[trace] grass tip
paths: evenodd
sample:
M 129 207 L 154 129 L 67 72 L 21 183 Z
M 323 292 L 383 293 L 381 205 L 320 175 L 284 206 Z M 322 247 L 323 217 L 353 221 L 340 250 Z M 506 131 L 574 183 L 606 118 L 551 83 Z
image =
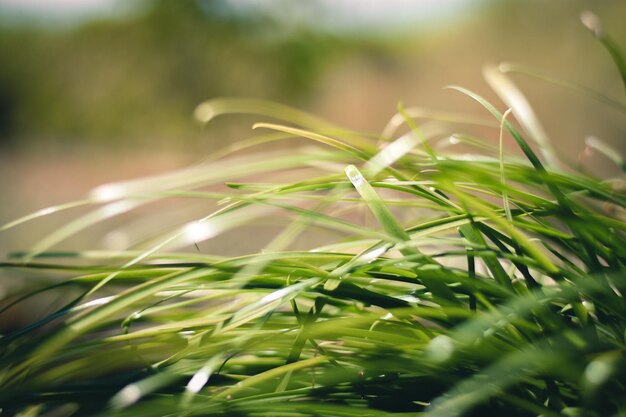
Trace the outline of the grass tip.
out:
M 210 101 L 205 101 L 198 105 L 194 110 L 194 115 L 195 119 L 202 123 L 207 123 L 211 121 L 215 117 L 216 113 L 215 114 L 214 108 Z
M 604 33 L 601 21 L 597 15 L 592 12 L 588 10 L 584 10 L 580 15 L 580 19 L 582 23 L 587 29 L 593 33 L 595 37 L 600 38 L 604 37 Z

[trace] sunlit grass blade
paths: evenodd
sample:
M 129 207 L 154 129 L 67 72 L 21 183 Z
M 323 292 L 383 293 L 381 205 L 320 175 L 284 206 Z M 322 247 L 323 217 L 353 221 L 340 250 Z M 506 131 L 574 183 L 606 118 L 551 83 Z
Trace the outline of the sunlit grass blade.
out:
M 544 171 L 545 169 L 542 163 L 528 144 L 510 122 L 504 120 L 504 125 L 513 137 L 522 151 L 531 163 L 536 169 Z M 502 121 L 503 117 L 501 113 L 490 103 L 482 97 L 475 93 L 462 87 L 454 86 L 450 86 L 447 88 L 458 91 L 470 97 L 479 103 L 484 107 L 500 122 Z
M 614 109 L 621 112 L 626 113 L 626 104 L 622 101 L 616 99 L 605 95 L 590 88 L 571 81 L 565 80 L 556 76 L 553 76 L 538 70 L 522 65 L 516 63 L 504 62 L 498 66 L 499 70 L 504 73 L 517 73 L 533 77 L 570 90 L 582 95 L 589 97 Z
M 0 227 L 0 233 L 10 229 L 22 224 L 38 218 L 46 216 L 59 212 L 90 204 L 93 201 L 87 200 L 79 200 L 72 202 L 63 204 L 49 207 L 39 210 L 15 220 L 12 221 Z
M 404 229 L 398 222 L 388 209 L 383 201 L 374 190 L 358 169 L 353 165 L 349 165 L 345 170 L 347 176 L 356 189 L 367 204 L 376 218 L 383 228 L 389 235 L 392 241 L 400 242 L 410 240 L 409 236 Z M 409 251 L 407 254 L 411 254 Z
M 514 111 L 514 115 L 529 135 L 538 145 L 543 157 L 547 161 L 549 166 L 557 166 L 558 162 L 550 140 L 548 136 L 528 101 L 524 96 L 516 85 L 502 72 L 495 66 L 484 66 L 483 71 L 484 77 L 491 87 L 507 105 L 510 108 Z M 506 117 L 503 116 L 501 124 L 504 124 Z
M 291 134 L 295 136 L 299 136 L 307 138 L 341 150 L 353 155 L 358 158 L 365 159 L 369 158 L 370 154 L 362 150 L 333 138 L 321 134 L 306 130 L 285 126 L 267 123 L 258 123 L 253 126 L 254 129 L 265 128 L 279 131 Z
M 229 114 L 250 114 L 258 116 L 264 116 L 291 123 L 310 129 L 326 128 L 337 129 L 337 127 L 326 121 L 318 117 L 282 104 L 264 100 L 254 99 L 218 98 L 206 101 L 198 105 L 194 112 L 195 118 L 204 123 L 208 123 L 218 116 Z

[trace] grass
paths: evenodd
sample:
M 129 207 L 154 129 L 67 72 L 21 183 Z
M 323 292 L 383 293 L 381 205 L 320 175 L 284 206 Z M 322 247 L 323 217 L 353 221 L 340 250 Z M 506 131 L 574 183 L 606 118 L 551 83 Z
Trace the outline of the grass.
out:
M 341 129 L 310 115 L 272 103 L 221 99 L 199 105 L 196 115 L 206 123 L 221 114 L 251 113 L 276 120 L 254 126 L 261 135 L 234 145 L 214 160 L 181 171 L 97 188 L 85 200 L 45 209 L 4 226 L 3 231 L 54 213 L 88 207 L 90 211 L 38 242 L 30 252 L 13 254 L 2 266 L 18 277 L 45 276 L 47 284 L 6 298 L 0 311 L 4 315 L 18 304 L 62 293 L 64 305 L 27 326 L 0 337 L 0 406 L 6 415 L 37 416 L 373 416 L 395 414 L 406 416 L 621 416 L 626 414 L 626 332 L 625 271 L 626 198 L 620 180 L 607 181 L 576 172 L 552 147 L 534 112 L 508 73 L 519 72 L 552 82 L 555 78 L 511 64 L 485 69 L 485 78 L 510 109 L 503 111 L 468 89 L 451 87 L 484 108 L 485 118 L 400 107 L 382 135 L 366 135 Z M 161 201 L 201 201 L 216 208 L 207 215 L 164 232 L 157 229 L 140 243 L 119 251 L 90 250 L 57 252 L 55 246 L 92 225 L 146 206 L 158 208 Z M 255 226 L 278 218 L 286 222 L 259 253 L 213 254 L 202 251 L 202 242 L 231 238 L 234 229 L 254 242 Z M 236 161 L 229 154 L 296 137 L 309 139 L 313 145 Z M 624 112 L 624 102 L 557 79 L 558 84 Z M 623 169 L 623 157 L 595 138 L 591 145 Z M 467 133 L 474 124 L 493 130 L 498 146 Z M 504 137 L 509 134 L 521 149 L 521 155 L 502 151 Z M 319 236 L 333 236 L 318 246 Z

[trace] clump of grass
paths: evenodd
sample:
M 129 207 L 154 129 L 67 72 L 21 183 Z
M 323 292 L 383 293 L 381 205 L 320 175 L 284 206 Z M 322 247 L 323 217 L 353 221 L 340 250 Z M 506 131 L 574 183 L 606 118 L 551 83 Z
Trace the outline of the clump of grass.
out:
M 485 108 L 486 119 L 432 112 L 432 121 L 423 121 L 424 110 L 401 108 L 380 137 L 350 132 L 283 106 L 256 101 L 216 100 L 202 104 L 196 114 L 206 122 L 223 113 L 251 113 L 280 120 L 254 126 L 265 133 L 231 148 L 233 152 L 273 141 L 306 138 L 317 146 L 259 156 L 244 163 L 233 163 L 228 156 L 163 176 L 101 186 L 84 201 L 44 210 L 7 225 L 4 230 L 60 210 L 93 207 L 90 211 L 2 265 L 25 276 L 47 270 L 51 284 L 4 302 L 3 313 L 26 299 L 63 290 L 66 303 L 48 316 L 0 338 L 0 404 L 5 413 L 27 416 L 159 416 L 172 415 L 355 416 L 402 415 L 617 416 L 626 413 L 625 221 L 626 195 L 617 181 L 605 181 L 572 171 L 559 159 L 527 102 L 507 74 L 520 68 L 510 64 L 484 70 L 488 81 L 510 109 L 505 113 L 472 91 L 452 86 Z M 209 214 L 120 251 L 54 252 L 54 246 L 91 225 L 165 199 L 193 199 L 217 205 Z M 234 230 L 243 230 L 246 239 L 254 239 L 252 225 L 280 217 L 289 221 L 260 252 L 231 255 L 204 253 L 201 242 L 225 238 Z M 501 139 L 499 147 L 465 133 L 475 124 L 491 127 Z M 502 136 L 510 135 L 521 149 L 521 157 L 502 151 Z M 312 243 L 321 230 L 334 237 L 321 245 Z M 619 163 L 619 153 L 598 142 L 611 158 Z M 624 112 L 621 100 L 600 100 Z M 226 181 L 228 189 L 214 187 Z

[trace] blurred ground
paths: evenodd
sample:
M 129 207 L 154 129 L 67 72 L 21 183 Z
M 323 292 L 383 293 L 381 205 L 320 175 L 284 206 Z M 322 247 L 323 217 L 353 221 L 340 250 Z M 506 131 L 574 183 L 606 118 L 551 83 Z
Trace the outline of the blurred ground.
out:
M 503 107 L 480 76 L 483 64 L 512 60 L 587 86 L 624 102 L 624 90 L 609 55 L 580 23 L 579 13 L 587 8 L 598 14 L 614 40 L 626 50 L 626 3 L 622 0 L 586 1 L 556 0 L 548 2 L 536 0 L 482 1 L 467 2 L 454 13 L 393 23 L 372 28 L 353 26 L 342 32 L 340 24 L 314 25 L 314 19 L 288 19 L 270 7 L 247 14 L 237 2 L 154 0 L 123 16 L 108 15 L 66 25 L 2 17 L 0 33 L 0 127 L 0 191 L 5 197 L 0 209 L 0 224 L 38 208 L 80 198 L 97 184 L 181 167 L 200 159 L 233 140 L 248 136 L 254 119 L 227 117 L 204 129 L 192 120 L 193 107 L 206 98 L 229 96 L 267 98 L 305 109 L 346 127 L 380 133 L 401 99 L 406 105 L 483 114 L 483 110 L 461 94 L 442 90 L 444 85 L 458 84 L 479 92 Z M 560 152 L 568 159 L 576 160 L 588 135 L 595 135 L 623 152 L 626 121 L 620 113 L 542 81 L 518 75 L 513 77 L 530 100 Z M 0 237 L 0 253 L 12 248 L 25 248 L 37 238 L 71 218 L 70 214 L 26 225 Z M 604 176 L 615 175 L 619 171 L 597 155 L 585 162 L 593 173 Z M 328 2 L 321 2 L 318 9 L 309 5 L 302 13 L 328 13 Z

